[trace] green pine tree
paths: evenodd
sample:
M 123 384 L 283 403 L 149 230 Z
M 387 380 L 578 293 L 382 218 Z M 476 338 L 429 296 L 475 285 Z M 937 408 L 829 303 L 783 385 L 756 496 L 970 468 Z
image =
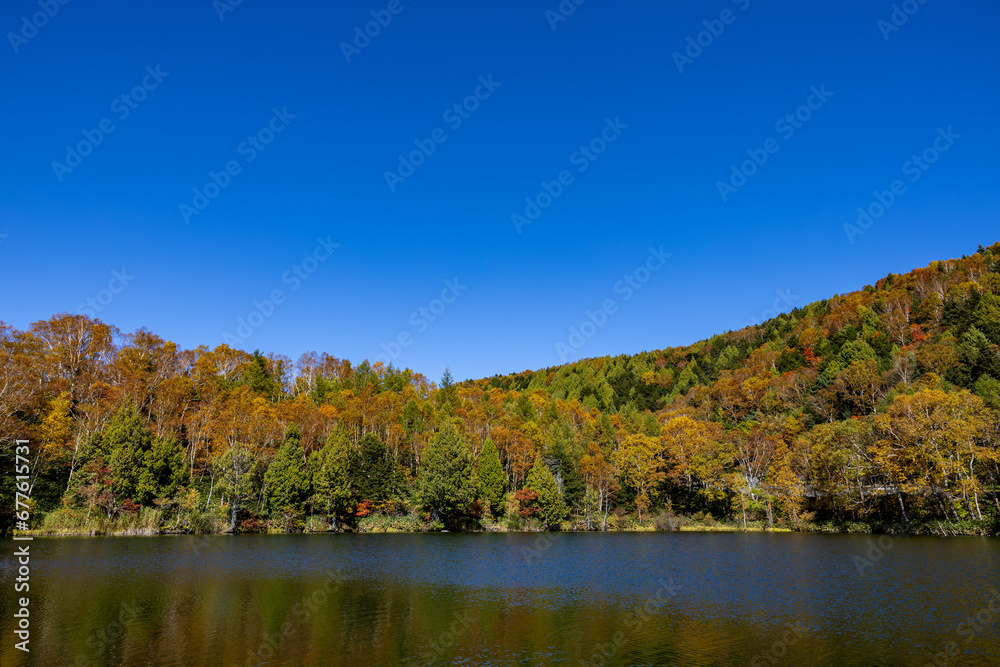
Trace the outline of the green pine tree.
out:
M 280 384 L 275 378 L 268 366 L 268 361 L 259 350 L 255 350 L 249 363 L 243 373 L 243 382 L 252 391 L 266 395 L 272 401 L 277 400 L 280 394 Z M 280 370 L 280 362 L 277 370 Z
M 363 437 L 360 446 L 360 459 L 357 466 L 354 470 L 353 481 L 361 500 L 381 501 L 390 499 L 396 492 L 399 485 L 399 481 L 394 462 L 385 444 L 373 434 L 369 433 Z
M 145 455 L 144 467 L 139 476 L 137 487 L 137 496 L 145 502 L 154 498 L 173 498 L 177 493 L 185 478 L 184 457 L 184 451 L 176 440 L 157 438 Z
M 447 529 L 461 529 L 473 521 L 477 489 L 477 482 L 474 476 L 472 455 L 462 437 L 449 425 L 433 437 L 423 454 L 417 493 L 418 502 L 431 516 L 433 520 L 440 520 Z
M 112 489 L 115 499 L 119 502 L 128 499 L 143 505 L 151 499 L 149 485 L 145 483 L 140 491 L 140 479 L 145 468 L 146 455 L 152 444 L 152 436 L 137 409 L 130 403 L 121 408 L 109 424 L 101 439 L 101 447 L 107 452 L 111 476 L 113 480 Z
M 555 480 L 548 467 L 540 456 L 536 456 L 534 463 L 528 473 L 524 488 L 529 488 L 535 491 L 538 495 L 539 518 L 545 525 L 549 527 L 558 525 L 566 515 L 566 509 Z
M 478 463 L 478 476 L 483 498 L 488 502 L 491 515 L 496 519 L 502 517 L 504 513 L 504 502 L 506 491 L 506 478 L 500 460 L 498 451 L 493 441 L 489 438 L 484 441 L 483 448 Z
M 284 440 L 264 476 L 264 494 L 269 511 L 275 512 L 290 508 L 301 511 L 302 507 L 309 495 L 309 481 L 305 471 L 303 450 L 300 441 L 300 433 L 297 426 L 291 424 L 286 431 Z
M 326 515 L 331 528 L 351 524 L 359 500 L 353 481 L 354 470 L 357 464 L 356 455 L 343 429 L 338 429 L 335 433 L 331 434 L 325 446 L 316 454 L 313 481 L 314 494 L 313 499 L 314 506 Z
M 584 493 L 584 485 L 578 470 L 576 462 L 570 451 L 570 441 L 571 435 L 567 429 L 561 429 L 552 440 L 549 451 L 550 468 L 557 477 L 557 487 L 561 489 L 565 503 L 571 510 L 579 507 L 583 499 Z

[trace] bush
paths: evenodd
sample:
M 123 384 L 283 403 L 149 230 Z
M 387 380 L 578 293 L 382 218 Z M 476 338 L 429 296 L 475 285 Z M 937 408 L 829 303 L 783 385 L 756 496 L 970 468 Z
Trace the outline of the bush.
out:
M 535 516 L 539 513 L 539 508 L 537 503 L 538 499 L 538 494 L 535 490 L 528 488 L 522 488 L 515 493 L 515 499 L 517 503 L 517 513 L 523 518 L 529 518 Z
M 240 513 L 235 532 L 238 533 L 257 533 L 266 532 L 266 526 L 259 516 L 243 509 Z
M 674 515 L 670 512 L 665 512 L 656 517 L 654 521 L 655 529 L 659 531 L 675 531 L 680 530 L 682 522 L 681 518 Z
M 408 514 L 388 516 L 376 513 L 360 518 L 357 524 L 357 532 L 417 532 L 425 529 L 424 525 L 416 514 Z
M 719 524 L 714 518 L 710 512 L 697 512 L 690 517 L 692 521 L 708 526 L 715 526 Z

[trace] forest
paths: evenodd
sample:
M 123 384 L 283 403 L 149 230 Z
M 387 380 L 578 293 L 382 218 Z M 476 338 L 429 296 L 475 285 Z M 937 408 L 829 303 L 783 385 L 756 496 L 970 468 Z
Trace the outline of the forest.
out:
M 146 329 L 127 334 L 88 315 L 62 313 L 19 330 L 0 322 L 0 466 L 0 533 L 15 530 L 15 466 L 26 473 L 32 531 L 42 534 L 119 534 L 337 531 L 763 529 L 1000 534 L 1000 247 L 999 243 L 958 259 L 946 260 L 787 312 L 765 322 L 682 347 L 591 359 L 535 371 L 457 382 L 448 371 L 436 382 L 410 370 L 312 352 L 297 359 L 225 346 L 184 349 Z M 16 440 L 29 440 L 26 457 L 16 459 Z

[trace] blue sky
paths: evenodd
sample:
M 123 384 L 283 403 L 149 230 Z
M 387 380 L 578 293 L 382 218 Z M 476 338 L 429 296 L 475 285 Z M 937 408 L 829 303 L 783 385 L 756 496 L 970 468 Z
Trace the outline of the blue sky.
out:
M 912 0 L 895 13 L 891 2 L 582 2 L 286 2 L 71 2 L 12 0 L 0 8 L 3 142 L 0 184 L 0 319 L 21 328 L 60 311 L 90 312 L 128 332 L 143 326 L 185 347 L 224 342 L 290 355 L 318 349 L 355 362 L 383 356 L 437 380 L 447 364 L 459 379 L 539 368 L 575 359 L 686 344 L 787 309 L 998 241 L 1000 131 L 996 122 L 1000 79 L 1000 5 L 984 0 Z M 851 231 L 861 206 L 876 213 L 895 180 L 898 194 L 869 225 Z

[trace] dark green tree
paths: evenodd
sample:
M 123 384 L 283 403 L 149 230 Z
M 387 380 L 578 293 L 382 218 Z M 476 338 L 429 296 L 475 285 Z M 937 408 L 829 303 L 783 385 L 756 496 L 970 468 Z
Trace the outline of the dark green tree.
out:
M 440 382 L 439 401 L 442 406 L 449 403 L 453 405 L 457 398 L 457 388 L 454 382 L 450 367 L 446 367 Z
M 547 462 L 561 492 L 565 504 L 571 509 L 577 509 L 582 501 L 584 493 L 584 485 L 575 460 L 570 451 L 570 436 L 565 429 L 561 428 L 552 439 Z
M 504 512 L 506 488 L 506 479 L 496 446 L 492 440 L 488 438 L 484 442 L 478 463 L 478 477 L 483 498 L 488 503 L 490 513 L 495 519 L 503 516 Z
M 360 445 L 360 458 L 353 477 L 354 485 L 361 500 L 381 501 L 390 499 L 396 492 L 399 485 L 399 481 L 394 462 L 386 445 L 374 434 L 369 433 L 362 438 Z
M 129 403 L 122 407 L 112 419 L 100 440 L 100 446 L 107 452 L 111 477 L 113 481 L 112 490 L 117 503 L 127 499 L 142 504 L 149 502 L 152 498 L 152 490 L 149 483 L 143 484 L 140 490 L 140 482 L 145 470 L 146 456 L 152 445 L 152 435 L 146 427 L 144 420 L 133 404 Z
M 268 359 L 261 354 L 259 350 L 255 350 L 251 360 L 243 373 L 243 382 L 252 391 L 266 395 L 270 400 L 275 401 L 280 397 L 280 384 L 269 367 Z
M 162 498 L 167 499 L 175 497 L 180 487 L 185 482 L 184 451 L 176 440 L 157 438 L 145 455 L 144 467 L 139 477 L 137 488 L 137 495 L 144 503 L 154 498 Z
M 451 426 L 447 426 L 433 437 L 423 454 L 417 493 L 418 502 L 436 521 L 440 520 L 447 529 L 460 529 L 470 524 L 475 519 L 475 503 L 477 495 L 477 482 L 474 475 L 472 454 L 463 439 Z
M 313 499 L 314 506 L 326 515 L 330 528 L 349 525 L 353 522 L 359 498 L 353 482 L 354 471 L 357 466 L 357 456 L 343 429 L 338 429 L 335 433 L 331 434 L 326 444 L 315 456 L 313 483 L 314 494 Z
M 300 431 L 294 423 L 287 428 L 284 440 L 264 476 L 264 493 L 268 510 L 272 512 L 283 511 L 287 508 L 301 509 L 310 495 L 309 480 L 305 470 L 303 450 L 300 441 Z
M 562 521 L 566 514 L 566 509 L 555 480 L 548 467 L 540 456 L 537 456 L 526 478 L 525 487 L 533 490 L 538 494 L 537 505 L 539 509 L 538 518 L 548 527 L 556 526 Z

